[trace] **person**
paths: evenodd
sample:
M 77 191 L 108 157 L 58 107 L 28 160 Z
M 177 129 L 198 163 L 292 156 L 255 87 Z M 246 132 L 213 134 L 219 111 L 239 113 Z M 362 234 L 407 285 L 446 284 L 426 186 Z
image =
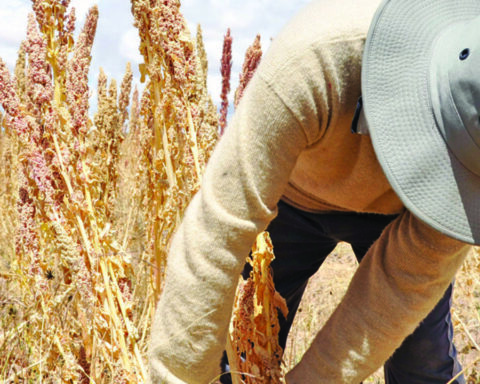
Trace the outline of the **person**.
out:
M 360 263 L 342 300 L 298 363 L 286 376 L 287 384 L 359 383 L 385 362 L 386 383 L 444 383 L 456 376 L 455 383 L 465 383 L 452 341 L 450 310 L 453 280 L 471 245 L 480 243 L 480 75 L 480 1 L 471 0 L 314 0 L 288 23 L 275 39 L 247 88 L 231 122 L 209 161 L 199 193 L 194 197 L 175 236 L 170 250 L 164 291 L 158 303 L 150 340 L 150 367 L 152 383 L 203 384 L 211 382 L 219 373 L 218 361 L 224 349 L 237 279 L 257 234 L 268 227 L 271 232 L 276 256 L 273 267 L 277 287 L 287 299 L 291 315 L 282 320 L 281 340 L 283 344 L 307 280 L 338 241 L 350 242 Z

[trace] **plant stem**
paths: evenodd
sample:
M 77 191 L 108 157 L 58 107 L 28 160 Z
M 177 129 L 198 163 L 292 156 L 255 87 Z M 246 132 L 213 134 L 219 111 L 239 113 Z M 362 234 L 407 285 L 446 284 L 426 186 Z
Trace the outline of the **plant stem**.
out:
M 238 355 L 234 350 L 232 344 L 230 334 L 229 334 L 227 338 L 226 351 L 230 368 L 230 373 L 232 381 L 232 384 L 242 384 L 242 382 L 238 375 L 241 371 L 237 365 L 237 361 Z

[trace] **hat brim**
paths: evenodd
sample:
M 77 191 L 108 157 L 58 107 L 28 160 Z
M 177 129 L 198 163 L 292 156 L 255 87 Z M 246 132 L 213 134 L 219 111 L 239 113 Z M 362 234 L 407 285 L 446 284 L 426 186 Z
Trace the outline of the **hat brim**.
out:
M 455 157 L 448 147 L 437 127 L 430 99 L 429 71 L 433 48 L 437 36 L 453 23 L 472 19 L 480 14 L 480 0 L 455 1 L 449 0 L 386 0 L 379 7 L 371 25 L 366 42 L 362 66 L 362 96 L 370 133 L 377 157 L 391 185 L 408 210 L 430 226 L 447 235 L 471 244 L 480 244 L 480 178 L 466 169 Z

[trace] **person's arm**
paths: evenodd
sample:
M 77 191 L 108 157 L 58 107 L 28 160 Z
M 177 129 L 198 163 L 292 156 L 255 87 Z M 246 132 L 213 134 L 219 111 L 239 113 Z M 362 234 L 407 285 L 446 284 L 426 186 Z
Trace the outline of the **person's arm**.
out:
M 382 235 L 375 243 L 360 264 L 354 276 L 345 296 L 328 321 L 318 334 L 298 365 L 287 376 L 287 384 L 324 384 L 359 383 L 381 366 L 401 343 L 417 326 L 441 298 L 463 261 L 469 246 L 441 234 L 420 221 L 406 210 L 401 216 L 388 226 Z
M 153 383 L 209 383 L 218 375 L 220 358 L 225 345 L 236 285 L 247 256 L 258 233 L 265 229 L 276 213 L 276 207 L 300 152 L 319 135 L 322 128 L 320 119 L 316 119 L 314 125 L 309 121 L 308 130 L 304 125 L 262 77 L 255 75 L 251 81 L 230 125 L 223 136 L 209 161 L 199 193 L 193 199 L 186 212 L 182 223 L 175 234 L 169 254 L 164 290 L 159 301 L 151 334 L 150 355 L 151 376 Z M 294 76 L 287 75 L 293 78 L 291 86 L 300 92 L 296 101 L 303 109 L 318 103 L 309 93 L 304 91 Z M 326 94 L 322 100 L 329 100 Z

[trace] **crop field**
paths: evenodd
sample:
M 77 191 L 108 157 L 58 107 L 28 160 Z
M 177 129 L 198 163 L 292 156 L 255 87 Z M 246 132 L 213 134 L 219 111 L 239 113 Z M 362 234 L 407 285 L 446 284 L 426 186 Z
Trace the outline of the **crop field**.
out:
M 131 0 L 131 10 L 138 33 L 143 61 L 139 68 L 142 88 L 133 87 L 132 68 L 127 64 L 123 79 L 110 79 L 102 70 L 97 78 L 96 109 L 90 107 L 89 71 L 99 12 L 96 6 L 89 9 L 84 25 L 76 25 L 77 18 L 69 0 L 32 0 L 32 10 L 14 70 L 9 70 L 0 55 L 0 383 L 146 383 L 148 376 L 147 348 L 155 307 L 162 290 L 170 240 L 191 198 L 199 189 L 204 168 L 227 123 L 232 59 L 230 30 L 224 37 L 221 74 L 223 78 L 221 104 L 218 109 L 207 90 L 208 63 L 200 27 L 192 35 L 181 13 L 179 0 Z M 281 381 L 283 373 L 278 367 L 276 311 L 285 305 L 275 292 L 268 267 L 275 253 L 267 233 L 262 233 L 252 247 L 252 277 L 239 285 L 232 321 L 231 333 L 226 348 L 230 355 L 232 367 L 251 374 L 244 377 L 245 383 L 275 384 Z M 311 281 L 284 355 L 286 369 L 297 362 L 313 336 L 341 298 L 356 267 L 347 244 L 341 244 Z M 457 277 L 453 314 L 457 347 L 470 384 L 480 382 L 480 254 L 474 249 Z M 262 56 L 259 36 L 252 36 L 252 44 L 245 54 L 245 61 L 233 104 L 237 105 Z M 240 310 L 246 306 L 254 307 L 256 316 L 245 318 Z M 378 372 L 368 382 L 384 382 Z M 239 358 L 242 353 L 250 357 L 245 361 Z

